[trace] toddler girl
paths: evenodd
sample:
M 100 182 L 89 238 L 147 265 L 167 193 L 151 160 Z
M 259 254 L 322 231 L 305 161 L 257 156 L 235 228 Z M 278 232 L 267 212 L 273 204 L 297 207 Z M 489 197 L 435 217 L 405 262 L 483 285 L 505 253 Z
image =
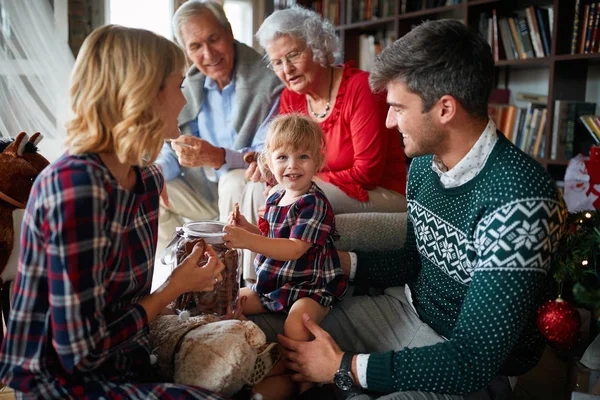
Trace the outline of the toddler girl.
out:
M 238 211 L 231 214 L 223 238 L 229 248 L 244 248 L 258 253 L 255 262 L 257 281 L 253 286 L 241 288 L 240 296 L 247 296 L 244 314 L 256 314 L 269 311 L 288 313 L 284 327 L 284 334 L 289 338 L 305 341 L 311 339 L 311 333 L 304 327 L 302 315 L 306 312 L 317 324 L 326 316 L 334 302 L 345 295 L 348 278 L 343 274 L 334 244 L 335 236 L 335 220 L 331 205 L 322 191 L 312 180 L 314 175 L 324 164 L 325 144 L 323 134 L 318 124 L 306 117 L 294 113 L 277 117 L 271 124 L 268 132 L 264 151 L 259 155 L 259 164 L 265 165 L 282 188 L 268 197 L 264 217 L 259 220 L 258 227 L 248 222 Z

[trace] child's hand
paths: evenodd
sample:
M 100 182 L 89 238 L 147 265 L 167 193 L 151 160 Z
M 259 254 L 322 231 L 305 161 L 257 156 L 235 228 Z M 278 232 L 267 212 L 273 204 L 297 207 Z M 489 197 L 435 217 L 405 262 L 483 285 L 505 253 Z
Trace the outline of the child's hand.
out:
M 229 215 L 228 220 L 228 225 L 231 225 L 240 227 L 248 231 L 250 226 L 251 228 L 253 225 L 247 221 L 247 219 L 240 213 L 239 208 L 239 204 L 235 202 L 234 209 Z
M 223 237 L 225 244 L 229 249 L 240 248 L 247 249 L 250 244 L 252 234 L 245 229 L 245 228 L 241 226 L 228 225 L 223 228 L 225 234 Z M 248 224 L 248 223 L 244 217 L 244 221 Z

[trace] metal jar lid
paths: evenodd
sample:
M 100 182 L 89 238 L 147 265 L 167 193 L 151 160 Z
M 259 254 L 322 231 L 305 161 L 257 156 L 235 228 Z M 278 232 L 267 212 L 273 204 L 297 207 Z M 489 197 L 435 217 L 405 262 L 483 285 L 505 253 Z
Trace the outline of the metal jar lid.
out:
M 217 221 L 195 221 L 184 224 L 183 228 L 184 237 L 190 237 L 203 238 L 207 244 L 223 244 L 223 229 L 226 225 L 225 223 Z

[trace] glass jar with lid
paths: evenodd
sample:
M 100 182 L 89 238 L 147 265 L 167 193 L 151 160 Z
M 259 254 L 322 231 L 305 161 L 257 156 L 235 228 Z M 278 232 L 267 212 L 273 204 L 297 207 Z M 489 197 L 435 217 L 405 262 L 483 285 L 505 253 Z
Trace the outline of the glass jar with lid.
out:
M 240 251 L 229 249 L 225 246 L 223 239 L 223 231 L 224 223 L 216 221 L 197 221 L 187 223 L 176 232 L 176 236 L 166 249 L 161 260 L 164 265 L 168 265 L 173 270 L 191 253 L 196 243 L 201 242 L 206 245 L 210 244 L 226 267 L 222 272 L 223 280 L 215 285 L 214 290 L 209 292 L 195 292 L 185 293 L 177 297 L 172 305 L 174 309 L 180 312 L 185 310 L 189 311 L 191 316 L 202 314 L 210 314 L 222 316 L 227 314 L 228 306 L 233 312 L 237 300 L 240 286 L 241 268 L 240 262 L 241 258 Z M 203 254 L 198 262 L 200 267 L 206 264 L 208 258 Z

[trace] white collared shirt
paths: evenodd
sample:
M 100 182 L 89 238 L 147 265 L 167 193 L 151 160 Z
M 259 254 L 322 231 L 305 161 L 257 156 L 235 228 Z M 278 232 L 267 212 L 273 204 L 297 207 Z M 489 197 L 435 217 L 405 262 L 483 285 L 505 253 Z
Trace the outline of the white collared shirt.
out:
M 466 183 L 475 177 L 483 168 L 490 154 L 498 139 L 495 123 L 490 118 L 488 124 L 477 141 L 466 155 L 450 170 L 446 167 L 438 156 L 434 155 L 432 165 L 432 169 L 440 178 L 442 185 L 446 188 L 451 188 L 460 186 Z

